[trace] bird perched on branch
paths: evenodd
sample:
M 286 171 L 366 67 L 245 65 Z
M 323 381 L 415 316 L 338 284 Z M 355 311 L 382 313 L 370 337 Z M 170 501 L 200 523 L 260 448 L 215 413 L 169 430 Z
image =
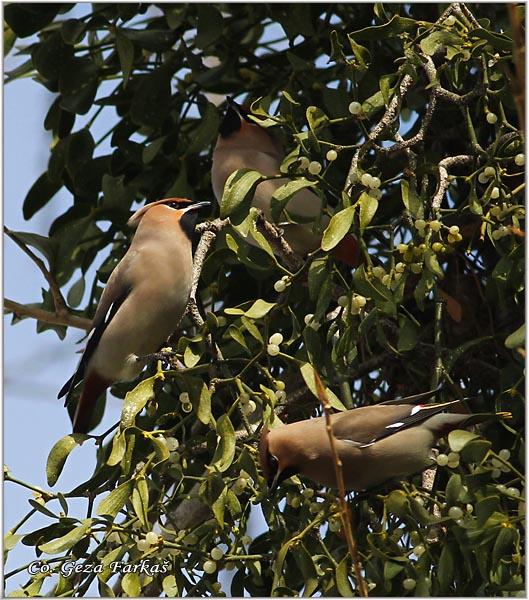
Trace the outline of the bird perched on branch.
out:
M 250 111 L 227 97 L 227 109 L 219 129 L 219 136 L 213 153 L 212 168 L 212 185 L 216 199 L 220 204 L 227 179 L 238 169 L 252 169 L 267 177 L 280 175 L 280 166 L 285 156 L 282 146 L 268 131 L 250 118 Z M 285 238 L 295 252 L 302 256 L 320 247 L 322 234 L 312 227 L 318 223 L 322 231 L 330 221 L 326 215 L 322 215 L 322 200 L 315 194 L 306 188 L 298 191 L 288 202 L 287 211 L 297 223 L 285 222 L 280 223 Z M 260 182 L 255 189 L 252 205 L 262 211 L 268 220 L 272 220 L 271 205 L 273 195 L 282 186 L 288 182 L 289 178 L 278 178 Z M 360 259 L 359 247 L 355 236 L 349 235 L 342 239 L 333 251 L 334 257 L 351 266 L 358 266 Z M 255 243 L 248 236 L 249 243 Z
M 146 365 L 144 357 L 157 351 L 175 329 L 185 310 L 191 292 L 193 263 L 192 254 L 192 239 L 199 209 L 211 203 L 204 202 L 188 205 L 189 200 L 170 198 L 148 204 L 134 213 L 127 224 L 137 230 L 128 251 L 112 273 L 102 294 L 95 314 L 86 347 L 75 372 L 59 392 L 58 399 L 66 395 L 65 406 L 71 401 L 74 389 L 82 382 L 83 386 L 73 420 L 73 431 L 83 433 L 90 429 L 93 410 L 97 400 L 110 385 L 116 382 L 134 379 Z
M 449 408 L 460 404 L 462 399 L 444 403 L 417 405 L 390 403 L 359 408 L 331 415 L 332 430 L 336 440 L 336 450 L 343 464 L 342 470 L 346 490 L 362 491 L 392 480 L 398 480 L 421 471 L 432 465 L 431 450 L 436 440 L 454 429 L 462 428 L 494 416 L 507 417 L 508 413 L 486 414 L 459 414 L 444 412 Z M 280 426 L 271 430 L 266 427 L 262 430 L 259 450 L 261 466 L 271 491 L 275 490 L 279 483 L 292 476 L 298 474 L 324 485 L 336 487 L 334 462 L 324 416 Z

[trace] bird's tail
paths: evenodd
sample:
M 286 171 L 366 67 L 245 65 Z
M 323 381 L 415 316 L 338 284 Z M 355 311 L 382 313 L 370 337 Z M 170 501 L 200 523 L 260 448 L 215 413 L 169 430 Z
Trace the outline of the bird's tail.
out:
M 98 399 L 104 392 L 110 383 L 93 372 L 86 377 L 81 395 L 78 402 L 73 420 L 73 433 L 87 433 L 90 429 L 94 408 Z

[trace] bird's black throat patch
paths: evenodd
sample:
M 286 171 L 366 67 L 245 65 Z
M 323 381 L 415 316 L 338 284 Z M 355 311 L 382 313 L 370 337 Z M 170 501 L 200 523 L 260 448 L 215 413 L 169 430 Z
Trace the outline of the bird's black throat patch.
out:
M 193 241 L 195 229 L 198 217 L 198 211 L 194 210 L 189 210 L 184 213 L 180 219 L 180 224 L 182 229 L 190 241 Z

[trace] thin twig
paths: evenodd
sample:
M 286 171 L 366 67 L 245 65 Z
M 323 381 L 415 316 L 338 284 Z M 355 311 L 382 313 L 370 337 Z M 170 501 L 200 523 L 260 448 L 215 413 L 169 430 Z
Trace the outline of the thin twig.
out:
M 353 533 L 352 518 L 348 505 L 345 499 L 346 493 L 341 460 L 336 449 L 336 439 L 333 433 L 330 412 L 331 406 L 318 373 L 314 370 L 317 394 L 323 408 L 328 436 L 332 454 L 338 488 L 341 518 L 355 574 L 357 584 L 361 597 L 368 597 L 368 589 L 362 574 L 362 566 L 360 560 L 356 541 Z
M 16 233 L 4 226 L 4 233 L 19 246 L 25 254 L 29 256 L 39 269 L 50 286 L 50 290 L 54 303 L 56 315 L 61 315 L 68 312 L 68 308 L 60 290 L 60 288 L 55 278 L 45 264 L 43 260 L 38 257 L 25 243 L 16 236 Z
M 30 317 L 42 322 L 53 325 L 68 326 L 80 329 L 87 331 L 91 329 L 92 325 L 92 321 L 83 317 L 79 317 L 67 312 L 60 315 L 43 309 L 37 306 L 21 304 L 6 298 L 4 300 L 4 311 L 13 313 L 19 317 Z
M 266 239 L 272 248 L 275 255 L 282 259 L 288 269 L 292 271 L 297 271 L 302 267 L 303 261 L 294 251 L 285 239 L 283 235 L 283 230 L 266 220 L 263 213 L 259 210 L 259 214 L 256 220 L 256 228 Z

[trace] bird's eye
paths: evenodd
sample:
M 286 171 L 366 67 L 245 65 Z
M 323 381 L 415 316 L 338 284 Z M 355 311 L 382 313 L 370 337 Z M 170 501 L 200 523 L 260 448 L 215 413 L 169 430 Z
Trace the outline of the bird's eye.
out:
M 269 469 L 270 477 L 273 479 L 279 467 L 278 459 L 273 455 L 269 453 L 267 457 L 268 469 Z

